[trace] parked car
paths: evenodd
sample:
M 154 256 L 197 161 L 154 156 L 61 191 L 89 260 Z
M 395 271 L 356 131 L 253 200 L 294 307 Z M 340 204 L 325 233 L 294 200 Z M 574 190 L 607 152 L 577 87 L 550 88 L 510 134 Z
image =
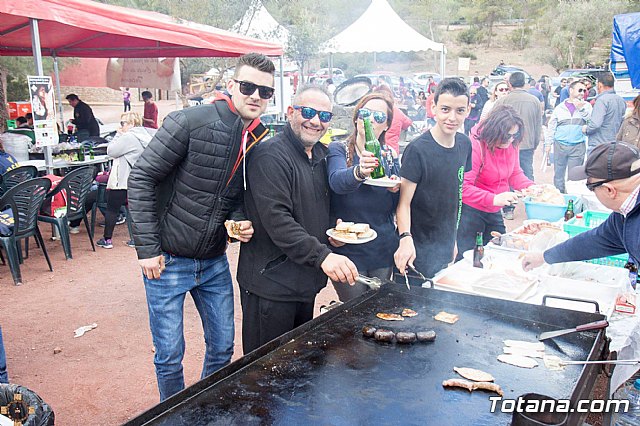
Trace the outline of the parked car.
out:
M 523 69 L 519 67 L 510 65 L 499 65 L 491 72 L 491 76 L 503 76 L 510 73 L 517 72 L 521 72 L 525 74 L 525 82 L 527 82 L 532 76 L 527 72 Z
M 323 84 L 329 77 L 330 73 L 328 68 L 321 68 L 314 73 L 309 76 L 309 82 L 317 84 Z M 332 78 L 335 85 L 338 85 L 347 79 L 343 70 L 339 68 L 333 68 L 332 71 L 333 76 Z
M 432 76 L 434 83 L 438 83 L 440 82 L 442 78 L 440 74 L 439 73 L 431 72 L 421 72 L 417 73 L 413 73 L 413 79 L 418 83 L 424 87 L 428 84 L 428 78 Z

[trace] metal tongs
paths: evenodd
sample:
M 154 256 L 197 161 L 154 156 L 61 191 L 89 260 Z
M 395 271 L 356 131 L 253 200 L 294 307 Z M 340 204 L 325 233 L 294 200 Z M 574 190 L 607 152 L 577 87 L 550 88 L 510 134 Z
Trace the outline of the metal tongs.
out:
M 356 282 L 367 286 L 371 289 L 373 290 L 377 290 L 381 287 L 382 283 L 382 279 L 375 277 L 369 277 L 359 274 L 357 278 L 356 277 Z
M 408 279 L 407 270 L 409 270 L 415 274 L 418 278 L 424 282 L 428 281 L 428 279 L 420 272 L 414 267 L 408 264 L 407 263 L 404 275 L 405 282 L 408 290 L 410 290 L 409 280 Z

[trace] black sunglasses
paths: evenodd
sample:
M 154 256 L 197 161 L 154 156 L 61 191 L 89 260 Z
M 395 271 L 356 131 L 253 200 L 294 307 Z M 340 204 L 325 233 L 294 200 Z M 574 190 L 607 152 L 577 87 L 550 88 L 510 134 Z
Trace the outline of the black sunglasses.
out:
M 582 93 L 586 91 L 586 89 L 584 88 L 580 88 L 579 90 L 578 88 L 578 93 Z
M 259 92 L 259 97 L 262 99 L 270 99 L 273 95 L 275 89 L 271 87 L 267 86 L 258 85 L 254 83 L 246 81 L 241 81 L 234 79 L 232 80 L 239 84 L 239 89 L 240 93 L 246 96 L 250 96 L 254 94 L 257 89 Z
M 597 181 L 599 182 L 586 183 L 587 188 L 591 191 L 595 191 L 595 189 L 601 186 L 606 183 L 613 181 L 615 179 L 605 179 L 607 180 Z
M 304 119 L 309 120 L 313 119 L 317 114 L 321 122 L 326 123 L 332 120 L 333 113 L 328 111 L 319 111 L 311 107 L 299 106 L 292 106 L 296 110 L 300 110 L 301 114 Z
M 128 124 L 126 121 L 121 121 L 120 124 L 121 127 L 123 127 Z
M 373 118 L 378 124 L 382 124 L 386 122 L 387 120 L 387 114 L 381 111 L 372 111 L 367 108 L 361 108 L 358 112 L 358 116 L 361 120 L 362 119 L 373 116 Z
M 521 133 L 519 129 L 517 132 L 513 133 L 507 133 L 507 139 L 505 140 L 511 140 L 512 138 L 515 140 L 517 140 L 521 138 Z

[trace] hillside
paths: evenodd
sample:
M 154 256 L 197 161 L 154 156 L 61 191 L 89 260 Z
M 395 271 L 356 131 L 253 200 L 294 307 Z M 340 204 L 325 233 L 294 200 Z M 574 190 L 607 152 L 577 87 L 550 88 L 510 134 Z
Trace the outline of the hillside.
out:
M 491 48 L 487 48 L 485 44 L 471 45 L 462 44 L 457 41 L 457 35 L 469 27 L 460 25 L 456 26 L 451 25 L 445 35 L 446 39 L 447 53 L 446 74 L 451 75 L 471 76 L 488 74 L 502 61 L 511 65 L 520 66 L 537 79 L 542 75 L 556 76 L 558 73 L 553 66 L 545 62 L 544 57 L 553 52 L 546 42 L 544 35 L 540 33 L 533 33 L 530 46 L 522 50 L 515 50 L 509 41 L 509 35 L 518 29 L 516 25 L 499 25 L 494 28 L 494 35 Z M 376 65 L 377 70 L 393 71 L 402 74 L 409 74 L 420 71 L 439 71 L 439 55 L 432 52 L 421 52 L 416 55 L 421 59 L 410 61 L 395 61 L 389 64 L 379 60 Z M 602 63 L 603 59 L 607 58 L 610 45 L 610 40 L 603 40 L 593 50 L 592 57 L 593 63 Z M 465 54 L 462 52 L 472 52 L 477 59 L 472 59 L 469 72 L 458 71 L 458 56 Z

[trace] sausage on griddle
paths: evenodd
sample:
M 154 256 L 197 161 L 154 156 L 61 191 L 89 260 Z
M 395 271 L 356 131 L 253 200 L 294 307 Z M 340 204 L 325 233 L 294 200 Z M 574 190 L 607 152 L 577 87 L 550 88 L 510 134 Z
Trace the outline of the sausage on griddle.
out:
M 431 330 L 429 331 L 421 331 L 416 333 L 418 341 L 423 342 L 431 342 L 435 340 L 436 339 L 436 335 L 435 331 Z
M 417 338 L 416 333 L 412 332 L 397 332 L 396 335 L 396 339 L 398 343 L 413 343 L 415 342 Z
M 374 327 L 370 325 L 367 325 L 363 327 L 362 332 L 365 337 L 374 337 L 374 335 L 377 329 Z
M 377 329 L 374 334 L 374 336 L 375 340 L 383 342 L 391 342 L 394 340 L 395 334 L 393 331 L 384 329 Z

